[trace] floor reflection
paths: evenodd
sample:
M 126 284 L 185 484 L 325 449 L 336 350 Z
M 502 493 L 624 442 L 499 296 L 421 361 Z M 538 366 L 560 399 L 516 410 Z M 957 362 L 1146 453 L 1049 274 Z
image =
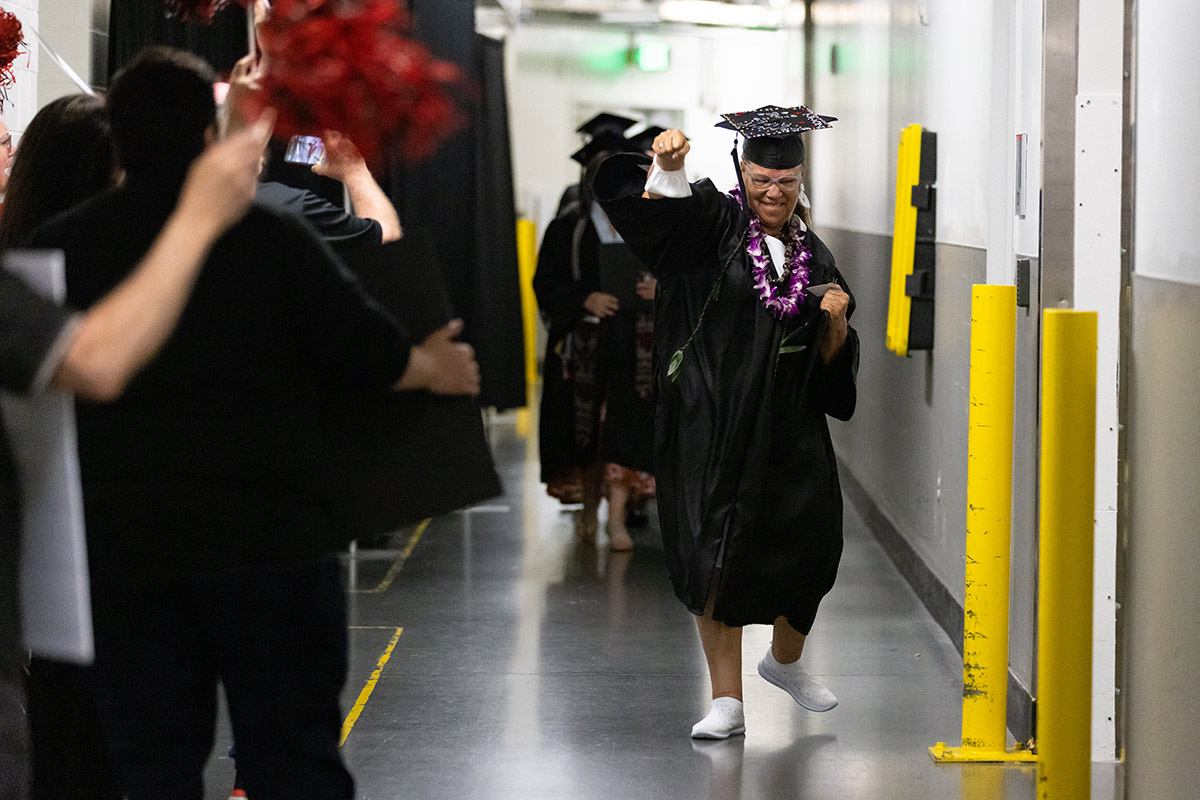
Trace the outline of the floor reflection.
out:
M 706 800 L 741 800 L 745 742 L 745 736 L 738 736 L 725 740 L 693 740 L 691 746 L 694 751 L 706 757 L 710 763 L 710 770 Z
M 672 592 L 657 525 L 632 530 L 634 551 L 611 554 L 602 535 L 598 544 L 576 542 L 572 509 L 545 495 L 528 439 L 498 425 L 491 440 L 507 494 L 491 502 L 495 510 L 435 519 L 387 590 L 373 593 L 406 544 L 391 541 L 392 558 L 377 561 L 360 552 L 352 624 L 405 629 L 343 752 L 358 782 L 358 797 L 406 800 L 914 800 L 1009 800 L 1032 796 L 1034 780 L 1026 770 L 947 769 L 931 762 L 925 747 L 958 725 L 961 708 L 961 658 L 874 543 L 861 519 L 848 507 L 843 575 L 822 608 L 809 655 L 843 700 L 830 714 L 811 715 L 756 675 L 753 667 L 769 643 L 769 627 L 748 628 L 744 661 L 748 735 L 723 742 L 692 742 L 687 733 L 708 705 L 710 686 L 693 619 Z M 374 669 L 387 637 L 356 630 L 346 699 L 348 708 Z
M 763 767 L 758 776 L 762 791 L 767 797 L 800 799 L 811 796 L 813 787 L 827 781 L 828 777 L 814 772 L 814 762 L 820 750 L 837 742 L 837 735 L 822 733 L 803 736 L 793 741 L 790 745 L 772 752 L 766 756 Z

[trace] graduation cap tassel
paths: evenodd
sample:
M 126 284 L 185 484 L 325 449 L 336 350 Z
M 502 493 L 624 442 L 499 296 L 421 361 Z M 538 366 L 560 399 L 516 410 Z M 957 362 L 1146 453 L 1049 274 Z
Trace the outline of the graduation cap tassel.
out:
M 748 195 L 744 183 L 738 155 L 738 136 L 735 132 L 735 138 L 731 155 L 735 169 L 735 173 L 741 194 L 740 201 L 743 208 L 749 211 L 748 204 Z

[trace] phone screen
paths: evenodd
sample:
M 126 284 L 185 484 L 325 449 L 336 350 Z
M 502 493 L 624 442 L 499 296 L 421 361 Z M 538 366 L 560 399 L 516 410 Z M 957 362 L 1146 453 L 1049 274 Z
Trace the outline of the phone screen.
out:
M 310 164 L 317 164 L 323 162 L 325 155 L 325 149 L 323 141 L 319 137 L 298 135 L 291 138 L 285 151 L 284 160 L 291 163 Z

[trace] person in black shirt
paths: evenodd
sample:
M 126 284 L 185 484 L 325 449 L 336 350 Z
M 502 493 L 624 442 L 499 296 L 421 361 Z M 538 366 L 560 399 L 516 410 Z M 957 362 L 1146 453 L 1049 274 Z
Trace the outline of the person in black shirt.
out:
M 49 387 L 104 402 L 120 394 L 133 374 L 151 358 L 172 330 L 211 245 L 220 234 L 244 214 L 253 196 L 257 156 L 269 133 L 269 122 L 207 151 L 192 168 L 174 212 L 137 268 L 84 315 L 63 309 L 35 293 L 9 271 L 0 268 L 0 387 L 13 392 L 34 393 Z M 27 737 L 20 675 L 23 659 L 18 602 L 19 506 L 16 470 L 0 419 L 0 798 L 25 798 L 28 775 Z
M 477 394 L 480 376 L 470 346 L 453 340 L 462 329 L 456 320 L 415 346 L 396 321 L 376 305 L 305 224 L 257 205 L 215 245 L 172 339 L 119 400 L 106 406 L 78 403 L 78 440 L 92 582 L 97 681 L 113 761 L 130 797 L 201 798 L 203 768 L 212 746 L 217 681 L 225 687 L 244 786 L 251 798 L 350 798 L 354 786 L 337 750 L 341 723 L 338 700 L 346 669 L 345 600 L 334 553 L 340 543 L 324 508 L 326 456 L 318 422 L 321 394 L 333 386 L 367 392 L 420 389 L 447 394 Z M 211 69 L 185 52 L 149 47 L 113 80 L 108 102 L 119 158 L 128 175 L 125 185 L 47 224 L 33 235 L 33 244 L 64 249 L 69 301 L 85 308 L 125 274 L 159 230 L 181 182 L 181 166 L 216 135 Z
M 258 186 L 256 199 L 259 203 L 280 211 L 300 217 L 313 227 L 320 238 L 336 252 L 342 254 L 360 248 L 379 245 L 400 238 L 400 228 L 398 222 L 385 234 L 382 224 L 377 219 L 350 213 L 309 190 L 290 186 L 274 181 L 261 181 Z

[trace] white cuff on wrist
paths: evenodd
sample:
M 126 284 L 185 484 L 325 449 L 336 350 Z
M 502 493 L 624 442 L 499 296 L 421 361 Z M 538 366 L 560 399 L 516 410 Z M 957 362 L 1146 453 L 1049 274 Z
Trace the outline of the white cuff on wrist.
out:
M 645 191 L 664 197 L 673 198 L 681 198 L 691 196 L 692 192 L 684 169 L 680 169 L 668 171 L 660 168 L 656 158 L 646 180 Z

